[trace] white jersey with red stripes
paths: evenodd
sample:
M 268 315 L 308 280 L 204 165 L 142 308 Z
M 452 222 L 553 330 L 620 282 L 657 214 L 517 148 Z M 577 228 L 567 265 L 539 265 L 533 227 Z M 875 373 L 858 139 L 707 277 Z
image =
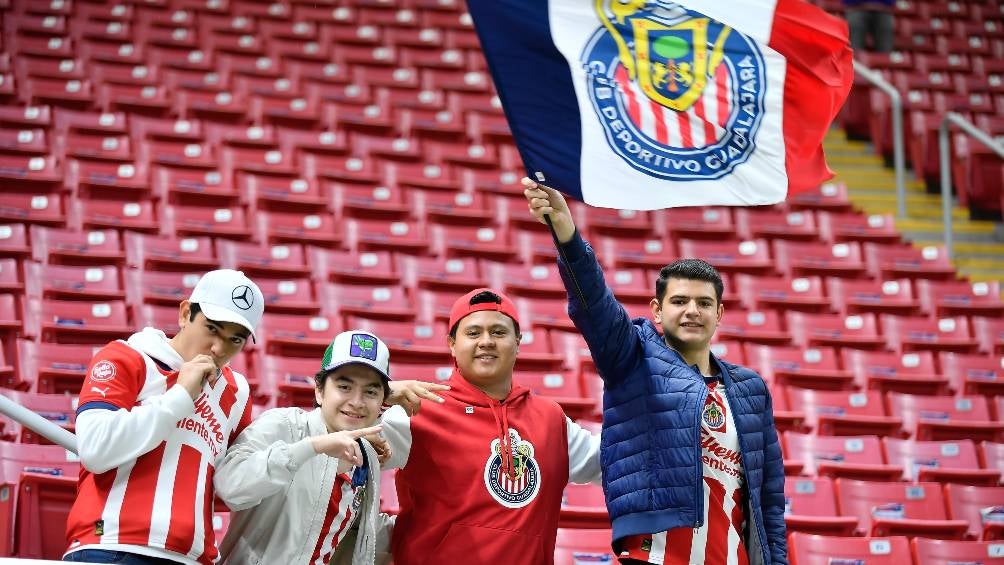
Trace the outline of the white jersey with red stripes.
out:
M 176 381 L 182 360 L 161 331 L 147 328 L 124 341 L 114 341 L 103 348 L 93 357 L 80 395 L 76 429 L 82 465 L 77 497 L 67 521 L 68 552 L 91 548 L 125 551 L 193 564 L 214 564 L 218 555 L 212 524 L 214 468 L 233 439 L 250 423 L 249 385 L 243 376 L 225 367 L 212 385 L 207 381 L 195 402 Z
M 652 535 L 640 535 L 627 537 L 622 541 L 620 557 L 661 565 L 748 565 L 748 558 L 743 536 L 745 518 L 744 501 L 744 477 L 738 436 L 725 393 L 724 385 L 719 381 L 716 386 L 710 386 L 702 414 L 701 434 L 704 486 L 704 513 L 702 526 L 698 528 L 678 528 Z
M 220 545 L 221 563 L 235 565 L 280 563 L 286 565 L 326 565 L 334 556 L 340 564 L 347 558 L 355 565 L 373 565 L 377 555 L 388 552 L 390 519 L 379 514 L 380 471 L 376 453 L 370 444 L 360 440 L 367 464 L 359 469 L 348 462 L 315 451 L 311 438 L 329 434 L 320 407 L 308 412 L 294 406 L 266 410 L 235 440 L 219 464 L 215 475 L 216 495 L 232 509 L 229 529 Z M 354 529 L 359 531 L 354 537 L 346 537 Z

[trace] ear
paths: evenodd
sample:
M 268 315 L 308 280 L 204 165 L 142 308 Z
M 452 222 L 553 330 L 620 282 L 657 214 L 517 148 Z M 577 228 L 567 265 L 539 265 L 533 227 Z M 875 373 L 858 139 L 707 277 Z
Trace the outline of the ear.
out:
M 720 303 L 719 303 L 717 315 L 717 322 L 715 323 L 720 323 L 724 313 L 724 305 Z
M 323 395 L 323 391 L 315 386 L 315 401 L 318 406 L 322 406 Z M 324 383 L 326 384 L 329 379 L 325 379 Z
M 452 357 L 456 357 L 455 346 L 456 341 L 454 337 L 452 336 L 447 336 L 447 342 L 451 352 Z
M 179 317 L 178 321 L 179 325 L 179 331 L 184 329 L 190 322 L 189 318 L 190 316 L 190 312 L 191 302 L 188 300 L 183 300 L 179 306 Z
M 662 310 L 661 305 L 657 298 L 653 298 L 650 302 L 650 307 L 652 312 L 653 318 L 654 323 L 658 325 L 661 324 L 661 312 Z

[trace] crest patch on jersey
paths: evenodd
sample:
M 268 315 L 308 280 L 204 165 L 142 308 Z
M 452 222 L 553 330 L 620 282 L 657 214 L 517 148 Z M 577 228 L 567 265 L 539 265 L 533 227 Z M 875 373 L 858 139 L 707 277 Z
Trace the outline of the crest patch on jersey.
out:
M 521 508 L 530 504 L 537 495 L 540 488 L 540 468 L 534 456 L 534 446 L 528 441 L 522 439 L 516 430 L 509 428 L 511 451 L 514 472 L 511 476 L 502 470 L 501 442 L 497 438 L 492 441 L 489 456 L 485 466 L 484 481 L 488 491 L 495 500 L 507 508 Z
M 90 376 L 92 381 L 101 382 L 107 382 L 112 380 L 116 374 L 116 367 L 111 361 L 103 360 L 93 365 Z

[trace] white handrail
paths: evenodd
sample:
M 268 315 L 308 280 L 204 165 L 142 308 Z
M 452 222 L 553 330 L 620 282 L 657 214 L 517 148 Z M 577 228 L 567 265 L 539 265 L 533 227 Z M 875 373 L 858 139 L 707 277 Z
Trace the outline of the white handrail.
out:
M 953 124 L 964 132 L 993 151 L 1004 160 L 1004 144 L 997 141 L 955 112 L 947 112 L 942 121 L 939 128 L 939 152 L 944 239 L 947 253 L 949 258 L 953 258 L 952 211 L 952 193 L 950 161 L 949 127 Z
M 61 446 L 73 453 L 77 453 L 77 441 L 74 434 L 34 412 L 16 403 L 0 393 L 0 413 L 10 417 L 56 444 Z
M 904 148 L 902 98 L 899 92 L 878 72 L 868 67 L 859 61 L 854 59 L 854 68 L 857 74 L 876 87 L 889 97 L 892 112 L 893 156 L 897 203 L 897 217 L 906 218 L 905 169 L 905 157 Z

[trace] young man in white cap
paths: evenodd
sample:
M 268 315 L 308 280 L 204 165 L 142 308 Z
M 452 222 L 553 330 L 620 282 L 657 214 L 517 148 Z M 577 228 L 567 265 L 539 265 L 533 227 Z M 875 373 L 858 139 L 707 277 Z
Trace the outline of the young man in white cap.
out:
M 394 519 L 379 513 L 380 456 L 367 439 L 382 431 L 375 425 L 385 401 L 409 405 L 409 398 L 441 399 L 430 391 L 450 388 L 443 385 L 413 381 L 390 382 L 389 349 L 375 334 L 355 329 L 338 334 L 327 349 L 315 379 L 315 410 L 309 411 L 294 407 L 269 409 L 239 435 L 218 466 L 215 481 L 218 496 L 235 512 L 221 547 L 222 562 L 234 564 L 273 563 L 296 565 L 335 563 L 339 564 L 370 565 L 389 561 L 389 531 Z
M 99 563 L 212 564 L 218 557 L 212 524 L 214 470 L 232 440 L 251 422 L 251 405 L 247 380 L 226 366 L 254 334 L 264 312 L 264 299 L 259 287 L 241 272 L 225 269 L 206 273 L 179 307 L 179 332 L 169 339 L 162 331 L 148 327 L 126 339 L 111 342 L 93 356 L 79 398 L 76 427 L 81 469 L 78 494 L 67 521 L 68 550 L 63 560 Z

